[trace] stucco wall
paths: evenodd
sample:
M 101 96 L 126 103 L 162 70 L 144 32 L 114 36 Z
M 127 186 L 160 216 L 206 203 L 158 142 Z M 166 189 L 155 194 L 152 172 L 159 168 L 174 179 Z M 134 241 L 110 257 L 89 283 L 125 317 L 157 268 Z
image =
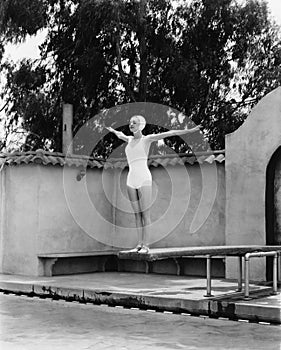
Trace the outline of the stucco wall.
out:
M 2 170 L 1 175 L 3 185 L 1 194 L 4 201 L 1 210 L 1 218 L 2 262 L 2 271 L 6 273 L 12 273 L 36 275 L 38 263 L 36 255 L 38 216 L 38 202 L 39 186 L 38 167 L 35 165 L 31 166 L 11 167 L 6 167 Z
M 281 141 L 280 137 L 281 133 L 281 88 L 277 88 L 262 99 L 252 111 L 242 126 L 233 133 L 226 136 L 226 160 L 225 165 L 226 169 L 226 245 L 245 245 L 249 244 L 266 245 L 265 201 L 266 181 L 266 172 L 267 166 L 274 152 L 280 145 Z M 258 280 L 265 280 L 265 259 L 255 259 L 255 263 L 251 267 L 251 278 Z M 233 263 L 233 259 L 229 258 L 226 265 L 226 276 L 233 279 L 236 274 L 237 265 Z
M 38 172 L 40 180 L 38 215 L 38 240 L 37 249 L 38 253 L 67 252 L 76 252 L 98 250 L 106 250 L 112 248 L 102 244 L 95 239 L 96 232 L 103 236 L 110 232 L 111 227 L 106 225 L 107 221 L 103 220 L 93 208 L 88 198 L 92 198 L 94 203 L 98 204 L 99 208 L 110 222 L 111 219 L 112 206 L 106 199 L 101 184 L 101 171 L 97 169 L 94 171 L 90 171 L 87 177 L 88 186 L 86 194 L 84 182 L 75 180 L 79 169 L 67 167 L 62 168 L 59 166 L 39 166 Z M 110 181 L 107 185 L 110 187 Z
M 203 246 L 210 245 L 221 245 L 225 244 L 225 183 L 224 164 L 214 163 L 201 165 L 197 164 L 184 166 L 180 165 L 164 167 L 160 166 L 151 168 L 153 179 L 153 197 L 151 211 L 152 226 L 149 229 L 149 243 L 151 247 Z M 131 206 L 126 195 L 126 188 L 125 184 L 127 171 L 123 171 L 121 175 L 121 188 L 118 192 L 117 200 L 116 221 L 116 233 L 119 238 L 124 232 L 124 227 L 134 227 L 134 217 L 132 214 Z M 134 233 L 135 238 L 134 241 L 136 243 L 136 233 Z
M 93 237 L 93 232 L 98 231 L 102 234 L 107 234 L 107 228 L 103 221 L 96 216 L 94 211 L 90 211 L 81 200 L 80 192 L 82 184 L 75 179 L 78 172 L 77 168 L 62 168 L 58 166 L 45 166 L 33 164 L 27 165 L 22 164 L 17 166 L 5 167 L 1 174 L 4 185 L 1 192 L 3 198 L 3 190 L 5 197 L 4 204 L 1 212 L 2 272 L 32 275 L 37 275 L 39 270 L 38 254 L 62 252 L 85 252 L 95 250 L 107 250 L 113 248 L 96 241 Z M 69 209 L 64 190 L 71 186 L 70 198 L 81 211 L 88 216 L 86 224 L 92 228 L 87 235 L 76 221 Z M 99 180 L 101 172 L 97 169 L 90 178 L 91 183 L 89 195 L 96 198 L 102 206 L 106 206 L 104 195 L 100 193 Z M 110 205 L 103 210 L 110 216 L 111 210 Z
M 132 209 L 127 196 L 125 182 L 128 169 L 88 169 L 87 174 L 81 181 L 77 181 L 78 168 L 36 164 L 21 164 L 16 166 L 5 166 L 1 174 L 4 180 L 5 204 L 1 211 L 2 223 L 1 230 L 2 254 L 3 258 L 1 272 L 31 275 L 38 275 L 40 269 L 37 255 L 42 253 L 83 252 L 134 247 L 137 237 Z M 151 228 L 150 245 L 159 247 L 172 246 L 221 245 L 225 244 L 225 195 L 224 164 L 214 163 L 210 164 L 179 165 L 163 167 L 152 167 L 154 200 L 151 211 L 153 224 Z M 203 200 L 199 206 L 201 195 Z

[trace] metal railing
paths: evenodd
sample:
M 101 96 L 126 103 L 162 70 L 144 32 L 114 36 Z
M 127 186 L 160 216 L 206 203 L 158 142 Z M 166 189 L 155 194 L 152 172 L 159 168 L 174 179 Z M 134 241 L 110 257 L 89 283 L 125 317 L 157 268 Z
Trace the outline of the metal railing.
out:
M 238 285 L 237 292 L 242 292 L 242 284 L 243 256 L 245 261 L 244 268 L 244 299 L 250 299 L 249 294 L 250 269 L 250 258 L 255 257 L 260 257 L 273 256 L 273 289 L 272 294 L 275 295 L 277 294 L 278 267 L 278 257 L 281 252 L 275 251 L 270 251 L 268 252 L 258 252 L 246 253 L 244 257 L 243 255 L 238 256 L 239 261 L 238 262 L 238 279 L 237 277 Z M 211 263 L 212 255 L 206 255 L 206 273 L 207 281 L 206 292 L 205 297 L 212 297 L 211 288 Z
M 260 257 L 273 256 L 273 290 L 272 294 L 276 295 L 277 293 L 277 272 L 278 252 L 276 251 L 272 251 L 268 252 L 260 252 L 246 253 L 245 256 L 245 263 L 244 267 L 245 279 L 245 299 L 249 299 L 249 289 L 250 269 L 250 258 L 255 257 Z

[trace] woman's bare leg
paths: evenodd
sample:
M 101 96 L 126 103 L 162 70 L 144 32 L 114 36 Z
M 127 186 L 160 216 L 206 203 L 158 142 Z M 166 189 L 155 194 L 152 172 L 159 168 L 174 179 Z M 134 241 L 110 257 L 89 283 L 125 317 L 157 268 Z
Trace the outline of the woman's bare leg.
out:
M 152 186 L 142 186 L 142 187 L 138 189 L 139 193 L 139 200 L 142 217 L 143 226 L 142 233 L 143 250 L 148 252 L 148 245 L 149 227 L 151 223 L 150 212 L 152 193 Z
M 139 199 L 138 192 L 138 190 L 129 186 L 127 186 L 127 188 L 128 196 L 132 206 L 134 212 L 136 224 L 138 239 L 138 243 L 136 248 L 139 249 L 142 245 L 142 234 L 143 236 L 142 229 L 143 225 L 142 221 L 142 217 Z

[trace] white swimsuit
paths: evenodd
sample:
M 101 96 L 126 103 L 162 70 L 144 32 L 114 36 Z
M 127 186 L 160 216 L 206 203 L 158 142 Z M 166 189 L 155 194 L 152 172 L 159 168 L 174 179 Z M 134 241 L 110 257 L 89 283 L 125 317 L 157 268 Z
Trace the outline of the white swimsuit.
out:
M 151 142 L 143 136 L 139 139 L 135 140 L 133 136 L 130 136 L 127 146 L 126 145 L 125 151 L 129 167 L 129 171 L 127 179 L 127 186 L 138 189 L 143 186 L 152 186 L 152 177 L 149 169 L 147 163 L 148 155 Z

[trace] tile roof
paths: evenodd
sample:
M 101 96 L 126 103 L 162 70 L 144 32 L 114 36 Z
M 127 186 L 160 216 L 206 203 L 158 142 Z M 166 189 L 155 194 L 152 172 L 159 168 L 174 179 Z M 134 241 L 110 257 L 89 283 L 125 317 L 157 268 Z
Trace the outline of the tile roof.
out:
M 72 166 L 77 167 L 100 168 L 104 167 L 105 169 L 112 168 L 123 168 L 127 166 L 127 162 L 125 158 L 111 158 L 107 159 L 98 158 L 94 158 L 86 156 L 78 155 L 65 156 L 65 154 L 52 152 L 47 152 L 40 149 L 35 151 L 4 153 L 0 153 L 0 164 L 1 170 L 4 165 L 36 164 L 49 165 Z M 211 164 L 215 162 L 223 163 L 225 159 L 225 153 L 223 149 L 222 151 L 206 152 L 199 152 L 195 154 L 179 154 L 175 156 L 174 154 L 168 155 L 154 155 L 150 157 L 149 156 L 148 165 L 155 167 L 182 164 L 182 165 L 187 163 L 191 165 L 195 163 L 200 163 L 198 164 L 207 163 Z

